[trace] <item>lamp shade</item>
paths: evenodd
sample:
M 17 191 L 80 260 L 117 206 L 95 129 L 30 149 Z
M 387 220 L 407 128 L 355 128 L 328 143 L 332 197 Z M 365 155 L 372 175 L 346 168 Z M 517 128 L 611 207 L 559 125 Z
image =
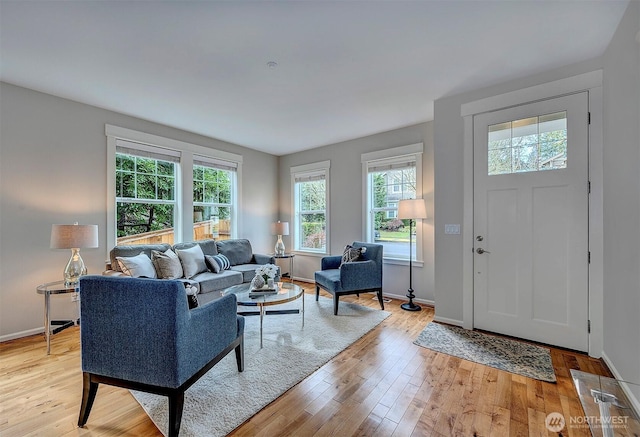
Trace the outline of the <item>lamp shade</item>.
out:
M 423 219 L 427 218 L 426 207 L 425 201 L 422 199 L 407 199 L 405 200 L 400 200 L 398 203 L 398 208 L 397 212 L 400 219 Z
M 289 235 L 289 223 L 287 222 L 283 222 L 279 221 L 275 223 L 272 223 L 272 235 Z
M 53 249 L 91 248 L 98 248 L 98 225 L 81 225 L 77 224 L 68 225 L 52 224 L 50 246 Z

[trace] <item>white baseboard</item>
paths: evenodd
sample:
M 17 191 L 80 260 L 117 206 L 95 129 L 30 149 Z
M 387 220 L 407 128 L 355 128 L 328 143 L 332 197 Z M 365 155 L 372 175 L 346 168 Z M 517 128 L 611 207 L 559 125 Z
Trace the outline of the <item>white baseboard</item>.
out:
M 408 299 L 405 294 L 401 295 L 400 295 L 382 292 L 384 297 L 396 299 L 402 301 L 408 301 Z M 425 299 L 414 298 L 413 300 L 415 303 L 419 303 L 424 305 L 427 306 L 434 307 L 434 301 Z
M 443 323 L 456 326 L 463 327 L 463 321 L 448 318 L 436 316 L 438 315 L 436 314 L 433 319 L 434 321 Z
M 624 378 L 623 378 L 605 352 L 603 350 L 602 354 L 602 358 L 606 364 L 613 374 L 616 380 L 618 380 L 620 386 L 631 403 L 631 405 L 637 415 L 640 416 L 640 402 L 631 390 L 628 384 L 624 382 Z
M 44 333 L 44 326 L 39 328 L 34 328 L 32 329 L 0 336 L 0 343 L 3 342 L 34 335 Z

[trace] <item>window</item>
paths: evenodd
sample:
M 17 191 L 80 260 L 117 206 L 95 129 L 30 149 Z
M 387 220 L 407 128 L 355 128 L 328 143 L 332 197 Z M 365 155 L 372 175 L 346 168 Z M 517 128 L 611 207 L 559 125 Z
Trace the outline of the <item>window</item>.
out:
M 108 195 L 113 201 L 107 212 L 108 217 L 107 236 L 109 249 L 112 245 L 153 244 L 164 243 L 173 244 L 178 242 L 211 238 L 219 239 L 236 238 L 239 232 L 236 209 L 239 202 L 242 156 L 118 127 L 106 125 L 108 155 L 114 157 L 108 161 L 107 181 Z
M 134 244 L 141 239 L 153 238 L 172 243 L 174 239 L 174 227 L 176 207 L 176 162 L 180 159 L 178 154 L 153 149 L 149 147 L 135 149 L 130 147 L 134 144 L 122 142 L 116 149 L 116 223 L 118 244 Z
M 324 254 L 328 253 L 328 198 L 329 188 L 328 177 L 330 162 L 326 162 L 295 167 L 291 168 L 293 189 L 293 207 L 294 213 L 293 224 L 293 243 L 295 250 Z
M 365 237 L 366 241 L 384 245 L 384 258 L 388 259 L 409 260 L 409 221 L 405 219 L 399 219 L 397 214 L 398 202 L 404 199 L 413 199 L 421 197 L 421 176 L 422 144 L 417 144 L 362 155 L 363 169 L 366 190 L 365 223 L 366 233 Z M 413 237 L 416 242 L 412 256 L 415 260 L 417 254 L 421 254 L 421 246 L 420 242 L 421 226 L 415 226 L 416 232 Z
M 232 223 L 234 190 L 236 175 L 236 167 L 234 163 L 194 156 L 193 175 L 193 193 L 194 241 L 212 238 L 222 240 L 231 238 L 233 227 Z
M 560 169 L 567 167 L 567 116 L 566 111 L 556 113 L 501 123 L 489 126 L 488 133 L 488 175 L 494 175 Z

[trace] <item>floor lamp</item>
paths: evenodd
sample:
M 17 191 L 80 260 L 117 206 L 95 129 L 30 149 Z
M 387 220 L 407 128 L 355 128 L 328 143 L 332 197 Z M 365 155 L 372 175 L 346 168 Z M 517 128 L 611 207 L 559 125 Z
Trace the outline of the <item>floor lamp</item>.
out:
M 422 199 L 408 199 L 406 200 L 400 200 L 398 204 L 398 218 L 403 219 L 409 219 L 410 228 L 409 265 L 409 287 L 407 297 L 409 298 L 409 302 L 402 304 L 401 308 L 408 311 L 420 311 L 421 307 L 413 302 L 414 297 L 415 299 L 414 291 L 412 287 L 412 251 L 413 229 L 413 219 L 423 219 L 427 218 L 425 201 Z

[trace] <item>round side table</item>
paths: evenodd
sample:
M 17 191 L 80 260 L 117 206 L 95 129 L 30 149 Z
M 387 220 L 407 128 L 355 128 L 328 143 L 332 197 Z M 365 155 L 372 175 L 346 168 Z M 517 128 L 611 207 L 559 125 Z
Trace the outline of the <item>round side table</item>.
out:
M 294 260 L 295 254 L 293 253 L 286 253 L 281 255 L 277 254 L 271 254 L 274 258 L 279 259 L 289 259 L 289 274 L 290 282 L 293 283 L 294 281 L 293 276 Z
M 37 287 L 37 293 L 44 295 L 44 323 L 45 335 L 47 346 L 47 355 L 50 355 L 50 346 L 51 334 L 55 334 L 75 324 L 73 320 L 51 320 L 50 311 L 50 296 L 53 294 L 58 294 L 79 293 L 79 285 L 65 285 L 65 280 L 53 282 L 42 284 Z M 52 330 L 52 326 L 57 326 Z

